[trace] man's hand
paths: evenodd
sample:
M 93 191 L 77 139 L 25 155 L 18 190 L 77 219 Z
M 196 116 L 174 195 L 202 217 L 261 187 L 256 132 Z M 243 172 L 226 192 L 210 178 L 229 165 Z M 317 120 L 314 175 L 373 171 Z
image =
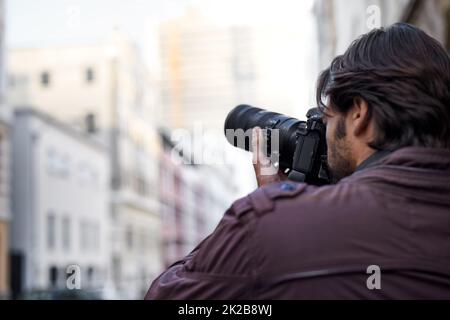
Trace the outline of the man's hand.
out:
M 266 154 L 267 143 L 264 142 L 263 131 L 259 128 L 254 128 L 252 134 L 253 164 L 256 176 L 258 187 L 261 187 L 269 184 L 287 180 L 287 176 L 282 172 L 281 172 L 277 166 L 273 164 Z

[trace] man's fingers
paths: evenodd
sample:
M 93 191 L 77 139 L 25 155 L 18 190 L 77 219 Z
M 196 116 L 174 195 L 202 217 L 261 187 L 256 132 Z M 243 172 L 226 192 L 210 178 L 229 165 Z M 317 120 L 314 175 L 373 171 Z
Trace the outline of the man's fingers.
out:
M 278 168 L 273 165 L 270 159 L 267 154 L 267 142 L 264 138 L 264 131 L 260 128 L 257 127 L 252 130 L 252 137 L 251 146 L 253 154 L 253 164 L 258 183 L 258 186 L 262 186 L 271 183 L 283 180 L 279 175 Z
M 253 164 L 257 164 L 261 162 L 261 150 L 262 138 L 261 129 L 257 127 L 252 130 L 252 144 L 253 160 Z
M 257 131 L 256 133 L 257 128 L 253 128 L 255 129 L 252 129 L 252 137 L 251 141 L 252 149 L 253 160 L 253 164 L 257 164 L 258 157 L 257 153 L 258 147 L 258 142 Z
M 264 131 L 260 128 L 257 127 L 253 129 L 252 134 L 252 144 L 253 158 L 253 162 L 254 164 L 258 164 L 262 168 L 271 166 L 271 162 L 267 154 L 267 142 L 264 138 Z

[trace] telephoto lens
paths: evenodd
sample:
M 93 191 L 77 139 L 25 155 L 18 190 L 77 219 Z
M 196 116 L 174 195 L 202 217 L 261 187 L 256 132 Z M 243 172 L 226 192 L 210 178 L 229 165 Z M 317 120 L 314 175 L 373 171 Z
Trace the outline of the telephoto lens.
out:
M 266 129 L 267 148 L 269 157 L 275 156 L 274 153 L 279 157 L 279 162 L 280 168 L 291 168 L 294 153 L 296 148 L 297 132 L 306 126 L 306 122 L 277 113 L 268 111 L 258 108 L 252 107 L 248 105 L 240 105 L 230 112 L 225 122 L 225 134 L 229 143 L 236 147 L 243 149 L 247 151 L 251 151 L 251 138 L 252 140 L 251 130 L 257 127 L 262 129 Z M 278 142 L 271 139 L 273 130 L 277 130 Z M 274 144 L 278 145 L 278 150 L 272 152 L 271 148 Z M 244 136 L 245 141 L 242 140 L 242 132 Z
M 235 147 L 252 152 L 252 130 L 257 127 L 261 128 L 265 134 L 266 153 L 273 163 L 277 165 L 283 171 L 289 170 L 292 180 L 320 185 L 327 184 L 326 147 L 326 128 L 322 121 L 322 114 L 317 108 L 309 110 L 307 117 L 308 121 L 303 121 L 277 113 L 246 105 L 240 105 L 232 110 L 227 116 L 224 127 L 225 135 L 229 143 Z

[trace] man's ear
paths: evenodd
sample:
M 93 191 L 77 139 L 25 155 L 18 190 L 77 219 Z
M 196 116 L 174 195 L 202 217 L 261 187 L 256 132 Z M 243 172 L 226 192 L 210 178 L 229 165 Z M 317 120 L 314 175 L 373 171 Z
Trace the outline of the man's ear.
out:
M 355 97 L 353 101 L 353 106 L 350 112 L 350 116 L 351 116 L 350 120 L 352 124 L 352 128 L 354 136 L 359 136 L 365 133 L 368 128 L 370 118 L 369 115 L 369 107 L 367 102 L 363 99 L 359 97 Z

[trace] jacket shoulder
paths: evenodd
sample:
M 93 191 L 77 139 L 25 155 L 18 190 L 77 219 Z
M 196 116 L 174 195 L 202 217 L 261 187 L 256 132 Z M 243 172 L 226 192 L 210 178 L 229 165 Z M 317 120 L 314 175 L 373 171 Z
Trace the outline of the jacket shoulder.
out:
M 232 210 L 236 216 L 238 218 L 242 217 L 251 211 L 257 216 L 262 215 L 271 211 L 274 209 L 276 202 L 283 199 L 296 198 L 306 191 L 306 189 L 312 187 L 306 184 L 291 182 L 280 182 L 260 188 L 248 195 L 248 196 L 236 201 L 232 206 Z

